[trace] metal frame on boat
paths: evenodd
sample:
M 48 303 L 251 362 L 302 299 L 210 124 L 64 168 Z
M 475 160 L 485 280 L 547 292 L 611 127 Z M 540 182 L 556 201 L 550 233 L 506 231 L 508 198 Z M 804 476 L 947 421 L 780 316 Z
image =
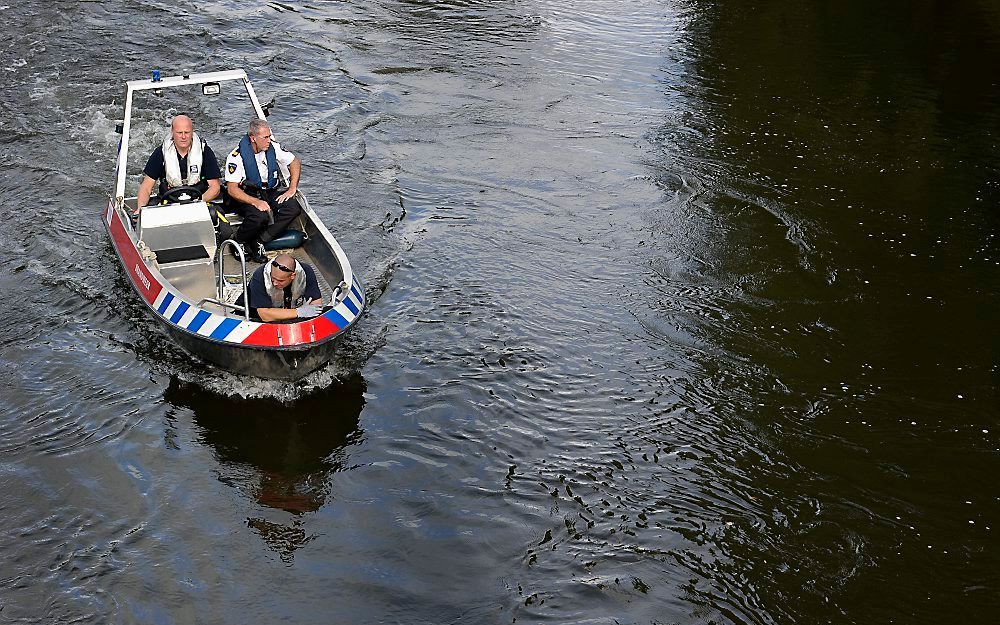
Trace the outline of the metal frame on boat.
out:
M 133 102 L 135 92 L 201 84 L 204 93 L 218 92 L 217 84 L 232 80 L 244 86 L 256 116 L 264 120 L 265 113 L 244 70 L 234 70 L 162 78 L 155 71 L 152 79 L 127 81 L 122 137 L 118 149 L 115 186 L 103 217 L 114 249 L 129 280 L 149 311 L 178 343 L 194 355 L 230 371 L 263 378 L 297 380 L 327 363 L 333 356 L 339 339 L 357 321 L 366 305 L 363 285 L 353 272 L 346 254 L 299 191 L 296 195 L 303 213 L 291 226 L 305 234 L 285 252 L 314 266 L 327 305 L 320 316 L 288 323 L 261 322 L 250 320 L 247 312 L 231 302 L 245 287 L 249 267 L 238 249 L 239 274 L 225 274 L 225 255 L 232 242 L 218 244 L 209 205 L 202 201 L 182 204 L 152 205 L 143 209 L 135 226 L 131 217 L 137 199 L 126 195 L 127 166 Z

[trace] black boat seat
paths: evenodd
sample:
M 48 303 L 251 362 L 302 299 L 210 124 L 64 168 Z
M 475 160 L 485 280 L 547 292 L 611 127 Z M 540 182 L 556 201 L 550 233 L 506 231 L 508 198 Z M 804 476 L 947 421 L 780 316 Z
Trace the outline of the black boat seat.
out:
M 302 246 L 306 238 L 305 233 L 296 229 L 288 228 L 281 235 L 265 245 L 265 250 L 272 251 L 286 249 L 295 249 Z M 243 219 L 239 214 L 233 213 L 224 213 L 225 224 L 220 223 L 218 219 L 215 222 L 215 227 L 220 239 L 228 238 L 232 238 L 242 223 Z
M 288 228 L 279 236 L 264 245 L 265 251 L 271 251 L 287 249 L 295 249 L 302 246 L 305 239 L 305 233 L 299 230 Z

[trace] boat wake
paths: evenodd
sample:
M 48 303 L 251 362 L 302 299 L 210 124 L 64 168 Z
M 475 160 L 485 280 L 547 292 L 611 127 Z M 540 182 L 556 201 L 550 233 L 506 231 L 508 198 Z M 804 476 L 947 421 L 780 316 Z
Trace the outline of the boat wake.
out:
M 317 392 L 340 384 L 352 374 L 351 370 L 341 370 L 334 362 L 294 383 L 272 380 L 268 380 L 239 375 L 215 369 L 207 376 L 204 371 L 178 371 L 175 376 L 184 383 L 195 385 L 214 394 L 228 397 L 244 399 L 270 399 L 285 403 L 291 403 Z

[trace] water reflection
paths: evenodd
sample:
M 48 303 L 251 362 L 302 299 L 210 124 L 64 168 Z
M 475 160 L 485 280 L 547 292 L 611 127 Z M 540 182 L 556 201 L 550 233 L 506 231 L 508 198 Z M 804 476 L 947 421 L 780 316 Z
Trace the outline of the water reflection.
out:
M 202 441 L 213 447 L 219 463 L 219 480 L 238 489 L 262 506 L 287 513 L 292 516 L 263 514 L 259 517 L 249 517 L 247 522 L 283 560 L 290 561 L 294 551 L 310 540 L 302 526 L 302 515 L 318 510 L 330 496 L 329 475 L 349 468 L 349 448 L 362 441 L 363 433 L 359 427 L 359 417 L 364 404 L 365 381 L 359 373 L 334 383 L 322 392 L 287 402 L 266 398 L 247 399 L 221 395 L 173 377 L 165 393 L 165 399 L 171 404 L 191 410 Z

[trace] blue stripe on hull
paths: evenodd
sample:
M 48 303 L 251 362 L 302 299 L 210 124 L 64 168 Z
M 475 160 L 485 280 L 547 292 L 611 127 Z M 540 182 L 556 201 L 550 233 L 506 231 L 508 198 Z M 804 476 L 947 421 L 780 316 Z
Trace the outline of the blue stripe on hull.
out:
M 235 319 L 227 318 L 214 330 L 210 336 L 212 338 L 222 340 L 241 322 Z
M 170 318 L 170 322 L 177 324 L 190 307 L 188 303 L 182 301 L 174 313 Z
M 165 297 L 158 309 L 158 314 L 163 315 L 175 297 L 172 294 L 168 292 Z
M 338 312 L 334 309 L 330 309 L 332 310 L 327 311 L 323 316 L 329 319 L 334 323 L 341 329 L 347 327 L 348 321 Z
M 358 315 L 359 311 L 358 307 L 354 303 L 349 297 L 344 299 L 342 303 L 351 310 L 354 315 Z
M 197 313 L 195 317 L 189 325 L 188 329 L 194 332 L 197 332 L 211 316 L 207 311 L 202 310 Z

